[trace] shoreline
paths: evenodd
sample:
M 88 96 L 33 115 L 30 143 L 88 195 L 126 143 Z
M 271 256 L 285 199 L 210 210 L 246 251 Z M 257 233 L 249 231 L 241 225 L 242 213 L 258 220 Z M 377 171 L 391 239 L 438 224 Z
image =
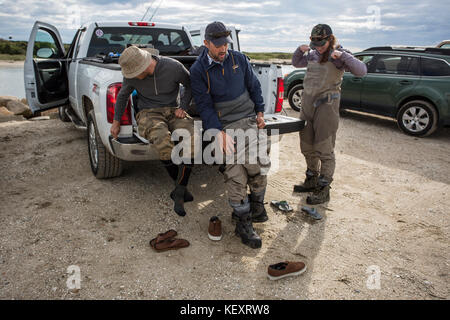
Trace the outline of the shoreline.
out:
M 0 67 L 23 67 L 25 61 L 21 61 L 7 60 L 0 60 Z

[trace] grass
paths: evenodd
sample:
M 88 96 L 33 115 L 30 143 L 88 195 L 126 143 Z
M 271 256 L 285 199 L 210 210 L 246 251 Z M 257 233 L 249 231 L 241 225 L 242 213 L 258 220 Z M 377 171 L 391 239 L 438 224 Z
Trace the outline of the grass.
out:
M 25 55 L 19 54 L 0 54 L 0 60 L 19 61 L 24 61 L 25 59 Z
M 292 53 L 274 52 L 244 52 L 244 54 L 248 55 L 251 59 L 260 60 L 280 59 L 292 59 Z

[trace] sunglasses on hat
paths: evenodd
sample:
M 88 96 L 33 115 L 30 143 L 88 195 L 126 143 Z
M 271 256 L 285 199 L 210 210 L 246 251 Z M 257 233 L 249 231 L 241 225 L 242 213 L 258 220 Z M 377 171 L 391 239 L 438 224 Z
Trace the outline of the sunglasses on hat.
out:
M 216 39 L 224 37 L 227 37 L 231 35 L 231 31 L 223 31 L 225 32 L 209 33 L 208 32 L 208 36 L 212 38 Z
M 329 38 L 329 36 L 319 37 L 321 36 L 317 37 L 319 36 L 311 36 L 310 39 L 311 41 L 316 42 L 322 41 L 324 40 L 328 40 Z

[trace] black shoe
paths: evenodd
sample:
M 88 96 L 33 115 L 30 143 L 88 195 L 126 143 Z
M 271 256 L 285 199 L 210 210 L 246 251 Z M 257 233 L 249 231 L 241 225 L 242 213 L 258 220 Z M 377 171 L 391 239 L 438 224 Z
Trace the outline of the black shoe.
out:
M 173 199 L 174 203 L 174 211 L 180 216 L 185 216 L 186 214 L 184 207 L 184 200 L 186 187 L 185 186 L 177 185 L 175 189 L 171 192 L 170 197 Z
M 241 238 L 242 243 L 254 249 L 262 247 L 262 241 L 258 234 L 254 231 L 251 219 L 251 213 L 249 212 L 239 217 L 236 225 L 235 234 Z

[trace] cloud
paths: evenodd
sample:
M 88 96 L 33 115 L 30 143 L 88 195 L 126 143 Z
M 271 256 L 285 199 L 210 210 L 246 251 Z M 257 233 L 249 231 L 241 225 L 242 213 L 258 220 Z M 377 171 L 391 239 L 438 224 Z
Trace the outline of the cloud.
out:
M 366 0 L 356 1 L 342 0 L 338 2 L 331 0 L 269 0 L 265 1 L 237 0 L 218 1 L 190 0 L 153 0 L 149 1 L 127 0 L 69 0 L 65 1 L 47 0 L 1 0 L 0 19 L 0 37 L 12 36 L 18 40 L 27 40 L 35 20 L 44 21 L 54 25 L 58 28 L 65 42 L 70 42 L 77 28 L 83 23 L 95 21 L 139 21 L 150 7 L 146 18 L 150 18 L 158 9 L 153 20 L 158 22 L 183 25 L 190 29 L 196 29 L 218 19 L 228 25 L 233 25 L 240 29 L 241 48 L 246 51 L 276 51 L 291 52 L 300 44 L 309 42 L 311 28 L 318 23 L 326 23 L 330 25 L 343 46 L 352 50 L 394 43 L 401 43 L 409 45 L 433 45 L 447 37 L 450 29 L 450 20 L 447 15 L 450 10 L 450 2 L 425 2 L 421 0 L 400 1 Z

